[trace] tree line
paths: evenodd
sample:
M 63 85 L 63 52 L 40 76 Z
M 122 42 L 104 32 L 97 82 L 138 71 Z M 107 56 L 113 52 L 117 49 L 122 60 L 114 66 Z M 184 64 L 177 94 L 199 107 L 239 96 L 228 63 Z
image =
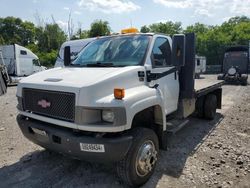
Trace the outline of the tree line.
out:
M 181 33 L 185 33 L 192 32 L 196 33 L 196 54 L 207 57 L 207 64 L 221 64 L 223 59 L 223 55 L 226 47 L 234 45 L 247 45 L 250 39 L 250 18 L 243 16 L 240 17 L 234 17 L 225 22 L 220 25 L 212 26 L 199 23 L 185 27 L 184 29 L 181 22 L 174 22 L 170 21 L 150 24 L 142 26 L 139 30 L 143 33 L 152 32 L 162 33 L 170 35 Z M 4 18 L 0 18 L 0 45 L 7 44 L 11 44 L 15 43 L 27 47 L 37 54 L 40 59 L 42 65 L 49 67 L 54 65 L 58 51 L 62 43 L 69 38 L 64 31 L 60 28 L 56 22 L 43 24 L 43 26 L 37 26 L 33 23 L 28 21 L 24 21 L 19 18 L 11 17 Z M 107 21 L 95 20 L 91 25 L 89 30 L 84 30 L 80 28 L 70 36 L 70 40 L 80 39 L 92 37 L 109 35 L 113 32 Z

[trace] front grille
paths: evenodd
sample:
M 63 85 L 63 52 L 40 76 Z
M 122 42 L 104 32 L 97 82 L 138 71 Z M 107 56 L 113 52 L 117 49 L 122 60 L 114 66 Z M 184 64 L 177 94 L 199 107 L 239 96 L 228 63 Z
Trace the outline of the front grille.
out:
M 23 107 L 25 111 L 28 111 L 37 114 L 62 120 L 64 120 L 72 122 L 74 121 L 75 111 L 75 94 L 73 93 L 61 92 L 56 91 L 40 90 L 36 89 L 24 88 L 23 91 Z

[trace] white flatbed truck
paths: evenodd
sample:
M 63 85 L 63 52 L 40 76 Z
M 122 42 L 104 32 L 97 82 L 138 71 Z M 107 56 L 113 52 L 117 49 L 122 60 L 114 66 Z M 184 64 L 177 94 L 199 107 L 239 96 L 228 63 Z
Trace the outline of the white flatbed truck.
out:
M 194 80 L 195 58 L 195 34 L 175 35 L 171 38 L 165 35 L 150 33 L 146 34 L 138 33 L 128 33 L 120 35 L 104 37 L 94 41 L 82 50 L 75 61 L 70 62 L 70 47 L 65 47 L 64 54 L 64 61 L 65 67 L 48 70 L 23 79 L 18 85 L 17 92 L 19 114 L 16 119 L 23 135 L 31 141 L 45 148 L 82 160 L 105 163 L 111 162 L 116 163 L 118 176 L 126 183 L 131 186 L 139 186 L 145 183 L 153 173 L 159 156 L 159 148 L 167 149 L 168 134 L 177 131 L 188 122 L 188 117 L 196 112 L 199 117 L 210 119 L 215 117 L 216 109 L 221 107 L 222 87 L 223 81 L 211 81 L 206 79 Z

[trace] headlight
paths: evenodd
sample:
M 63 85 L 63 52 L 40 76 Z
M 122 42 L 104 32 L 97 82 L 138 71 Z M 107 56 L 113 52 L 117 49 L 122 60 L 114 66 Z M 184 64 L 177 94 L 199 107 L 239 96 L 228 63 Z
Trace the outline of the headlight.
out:
M 106 121 L 107 122 L 113 123 L 114 121 L 114 112 L 110 110 L 103 110 L 102 113 L 102 120 Z
M 126 112 L 125 108 L 121 107 L 117 107 L 99 108 L 100 109 L 92 108 L 87 108 L 79 106 L 76 106 L 75 113 L 75 123 L 79 125 L 102 125 L 102 124 L 106 125 L 108 124 L 112 126 L 116 125 L 117 126 L 125 125 L 127 121 L 126 117 Z

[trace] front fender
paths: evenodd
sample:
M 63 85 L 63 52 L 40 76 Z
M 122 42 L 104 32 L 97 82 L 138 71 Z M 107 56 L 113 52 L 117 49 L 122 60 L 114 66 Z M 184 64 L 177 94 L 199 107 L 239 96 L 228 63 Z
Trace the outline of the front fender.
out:
M 148 108 L 153 106 L 157 106 L 157 105 L 161 107 L 163 123 L 163 128 L 165 131 L 165 123 L 166 121 L 164 113 L 164 106 L 163 97 L 160 91 L 160 90 L 154 88 L 150 88 L 146 86 L 139 86 L 141 87 L 132 88 L 128 90 L 126 90 L 126 97 L 125 104 L 127 112 L 127 125 L 124 129 L 130 129 L 132 125 L 133 119 L 136 114 Z
M 97 102 L 93 105 L 95 106 L 108 107 L 125 107 L 127 116 L 126 118 L 127 122 L 124 126 L 124 130 L 127 130 L 131 128 L 133 119 L 136 114 L 150 107 L 155 106 L 157 105 L 161 107 L 163 123 L 163 130 L 165 130 L 165 126 L 166 122 L 165 115 L 163 97 L 160 91 L 160 90 L 154 88 L 150 88 L 147 86 L 143 85 L 141 86 L 135 87 L 128 89 L 125 90 L 125 98 L 122 99 L 124 100 L 120 100 L 114 99 L 113 93 L 96 101 Z

